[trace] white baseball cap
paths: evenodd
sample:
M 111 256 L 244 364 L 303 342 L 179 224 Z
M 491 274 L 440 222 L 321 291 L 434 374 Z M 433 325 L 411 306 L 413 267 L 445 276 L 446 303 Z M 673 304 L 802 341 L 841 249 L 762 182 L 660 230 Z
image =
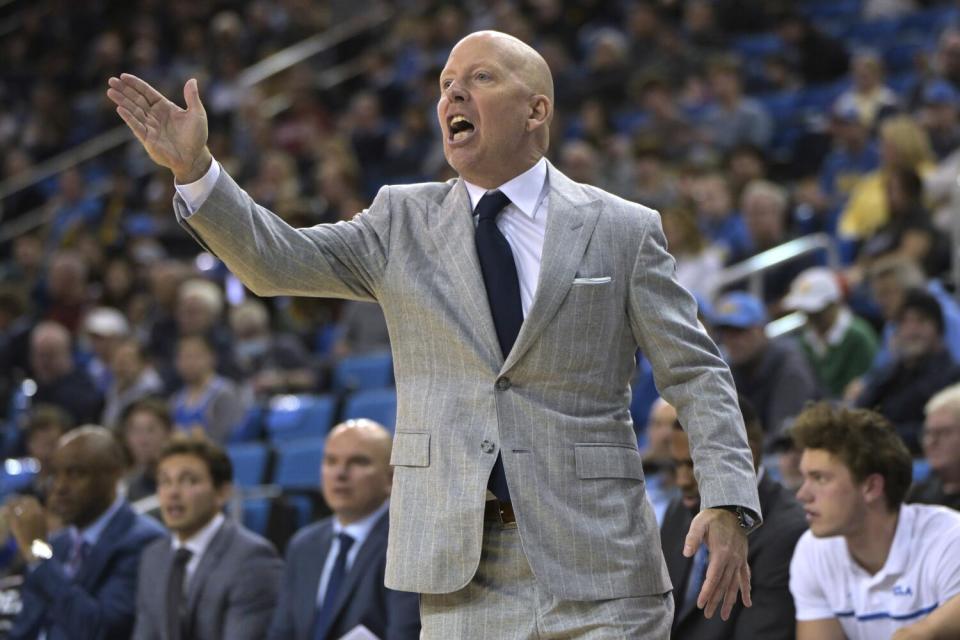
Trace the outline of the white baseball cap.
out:
M 816 313 L 822 311 L 828 306 L 841 300 L 842 294 L 837 278 L 833 271 L 824 267 L 814 267 L 804 271 L 795 278 L 791 285 L 790 290 L 783 302 L 785 308 L 792 310 L 810 313 Z

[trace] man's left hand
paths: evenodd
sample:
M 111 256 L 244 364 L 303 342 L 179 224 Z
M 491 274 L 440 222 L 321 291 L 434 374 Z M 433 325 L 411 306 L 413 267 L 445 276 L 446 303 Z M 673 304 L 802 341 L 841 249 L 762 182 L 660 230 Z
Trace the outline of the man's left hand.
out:
M 24 557 L 28 562 L 32 560 L 31 545 L 34 540 L 46 540 L 48 532 L 46 514 L 44 509 L 34 497 L 20 497 L 12 500 L 5 506 L 8 516 L 11 530 Z
M 698 608 L 704 609 L 705 617 L 711 618 L 722 601 L 721 617 L 724 622 L 728 619 L 740 593 L 744 606 L 752 606 L 750 591 L 750 569 L 747 562 L 748 543 L 746 534 L 739 524 L 737 516 L 730 511 L 710 508 L 700 512 L 692 521 L 684 544 L 683 555 L 691 558 L 702 543 L 706 543 L 709 553 L 709 562 L 704 582 L 697 601 Z

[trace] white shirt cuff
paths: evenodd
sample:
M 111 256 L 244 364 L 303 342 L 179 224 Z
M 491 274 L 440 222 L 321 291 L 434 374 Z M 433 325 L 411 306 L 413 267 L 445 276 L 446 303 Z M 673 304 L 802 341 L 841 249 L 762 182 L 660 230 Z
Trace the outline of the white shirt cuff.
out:
M 177 184 L 175 181 L 175 188 L 177 192 L 185 202 L 190 215 L 196 212 L 205 202 L 213 190 L 221 172 L 220 164 L 214 159 L 205 175 L 196 181 L 186 184 Z

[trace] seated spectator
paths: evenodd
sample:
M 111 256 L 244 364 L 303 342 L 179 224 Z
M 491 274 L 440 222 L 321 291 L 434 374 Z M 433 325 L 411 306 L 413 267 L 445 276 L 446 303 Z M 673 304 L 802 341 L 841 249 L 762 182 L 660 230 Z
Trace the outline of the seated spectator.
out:
M 49 259 L 49 266 L 43 283 L 42 300 L 38 313 L 42 319 L 59 323 L 73 333 L 78 331 L 89 303 L 88 293 L 89 275 L 89 266 L 83 255 L 76 250 L 64 250 L 56 251 Z
M 764 523 L 750 537 L 748 560 L 751 570 L 751 585 L 752 607 L 746 608 L 739 604 L 735 605 L 727 622 L 717 617 L 706 619 L 696 605 L 704 581 L 708 556 L 707 546 L 703 544 L 691 558 L 684 557 L 683 549 L 690 523 L 700 509 L 700 493 L 692 462 L 688 437 L 679 422 L 674 422 L 670 449 L 675 467 L 676 482 L 683 495 L 671 501 L 661 527 L 661 539 L 666 563 L 674 589 L 675 612 L 672 636 L 679 639 L 714 640 L 753 638 L 768 640 L 793 638 L 794 605 L 789 591 L 789 564 L 797 541 L 807 527 L 802 509 L 791 493 L 764 473 L 760 466 L 763 437 L 763 429 L 748 401 L 740 400 L 755 468 L 759 470 L 758 488 Z
M 104 426 L 113 429 L 117 428 L 121 417 L 131 404 L 143 398 L 161 394 L 163 389 L 163 382 L 157 372 L 148 361 L 142 344 L 134 338 L 129 338 L 120 342 L 114 350 L 110 364 L 113 379 L 106 393 L 106 400 L 102 418 Z
M 934 169 L 935 159 L 927 133 L 909 115 L 899 115 L 886 118 L 880 127 L 880 167 L 858 181 L 851 191 L 849 199 L 840 215 L 838 231 L 843 238 L 854 240 L 862 240 L 873 234 L 889 220 L 889 210 L 885 188 L 885 178 L 892 171 L 899 168 L 911 168 L 923 177 Z
M 885 180 L 886 196 L 889 209 L 889 220 L 864 242 L 860 250 L 859 263 L 868 265 L 878 258 L 889 255 L 901 255 L 923 266 L 928 277 L 937 277 L 949 269 L 949 241 L 934 225 L 930 214 L 923 202 L 923 182 L 918 174 L 911 168 L 898 168 L 889 172 Z
M 741 200 L 741 209 L 752 248 L 750 254 L 734 257 L 739 261 L 776 247 L 792 239 L 788 232 L 788 207 L 789 201 L 785 190 L 772 182 L 765 180 L 754 180 L 745 187 Z M 774 310 L 778 309 L 781 298 L 787 293 L 791 283 L 801 271 L 816 264 L 815 256 L 811 253 L 766 270 L 762 274 L 763 301 Z
M 805 508 L 810 530 L 799 539 L 790 567 L 790 588 L 796 607 L 798 640 L 857 640 L 960 637 L 960 514 L 941 507 L 902 504 L 911 480 L 912 458 L 890 423 L 877 413 L 865 410 L 835 409 L 821 403 L 800 414 L 791 432 L 797 446 L 803 450 L 801 468 L 805 481 L 796 495 Z
M 192 279 L 182 283 L 177 290 L 174 317 L 153 326 L 148 347 L 151 358 L 164 380 L 167 389 L 175 388 L 181 381 L 177 379 L 175 360 L 179 338 L 190 336 L 204 336 L 212 347 L 216 356 L 218 372 L 235 380 L 239 375 L 232 360 L 232 339 L 228 327 L 222 321 L 224 303 L 222 290 L 215 283 L 202 279 Z
M 856 400 L 856 406 L 875 410 L 892 422 L 912 452 L 919 453 L 919 437 L 924 418 L 923 409 L 929 399 L 937 392 L 960 379 L 960 368 L 943 345 L 944 319 L 938 301 L 924 290 L 916 289 L 908 292 L 897 314 L 896 349 L 894 362 L 870 375 L 870 380 Z
M 926 479 L 914 484 L 908 493 L 906 501 L 912 503 L 939 504 L 960 511 L 960 385 L 953 385 L 932 396 L 925 408 L 926 416 L 921 441 L 925 459 L 930 466 L 930 476 Z
M 30 339 L 30 361 L 32 373 L 38 387 L 32 399 L 34 403 L 52 404 L 61 408 L 69 414 L 75 424 L 94 423 L 99 419 L 102 407 L 102 396 L 87 373 L 75 366 L 71 346 L 71 336 L 63 326 L 54 322 L 40 322 L 33 330 Z
M 83 337 L 87 337 L 92 353 L 86 367 L 87 372 L 101 393 L 106 393 L 112 382 L 113 375 L 111 369 L 111 362 L 118 343 L 130 334 L 130 327 L 124 315 L 116 309 L 107 307 L 99 307 L 90 311 L 83 320 Z
M 800 344 L 818 380 L 822 391 L 832 398 L 840 398 L 849 384 L 866 373 L 872 365 L 878 345 L 874 331 L 864 320 L 854 315 L 843 302 L 843 297 L 835 274 L 829 268 L 815 267 L 802 272 L 793 283 L 783 305 L 787 310 L 803 312 L 806 316 L 806 323 L 800 338 Z
M 716 59 L 708 66 L 708 77 L 715 103 L 707 108 L 704 118 L 701 132 L 705 142 L 712 149 L 724 154 L 743 142 L 763 148 L 769 143 L 772 133 L 772 122 L 769 115 L 760 103 L 743 95 L 738 63 L 728 59 Z
M 235 339 L 233 347 L 234 358 L 243 379 L 250 384 L 255 395 L 262 398 L 279 393 L 294 393 L 310 391 L 317 387 L 317 374 L 310 368 L 306 348 L 297 337 L 291 334 L 271 334 L 268 312 L 264 304 L 256 299 L 249 299 L 232 309 L 229 314 L 230 324 Z
M 787 341 L 768 339 L 765 332 L 767 316 L 762 303 L 752 295 L 742 292 L 732 292 L 720 298 L 707 317 L 719 338 L 720 345 L 725 353 L 738 390 L 755 408 L 766 431 L 768 440 L 774 439 L 785 427 L 788 419 L 800 413 L 806 403 L 818 396 L 817 385 L 814 375 L 802 352 Z
M 951 293 L 947 291 L 938 279 L 926 280 L 920 267 L 908 257 L 895 255 L 882 258 L 872 264 L 867 274 L 872 296 L 876 302 L 885 323 L 882 334 L 882 346 L 875 359 L 873 367 L 876 370 L 890 363 L 894 358 L 897 317 L 898 312 L 908 291 L 915 288 L 923 288 L 936 298 L 942 310 L 945 328 L 943 336 L 945 344 L 955 361 L 960 362 L 960 306 Z
M 884 84 L 884 73 L 883 64 L 878 54 L 868 51 L 861 51 L 852 58 L 852 68 L 853 86 L 838 97 L 835 108 L 842 110 L 852 107 L 856 110 L 862 123 L 868 128 L 872 128 L 885 116 L 895 111 L 899 105 L 899 100 L 896 94 Z
M 825 208 L 831 213 L 844 205 L 857 183 L 864 177 L 877 169 L 880 161 L 878 146 L 870 132 L 870 128 L 863 124 L 855 107 L 841 107 L 835 106 L 831 112 L 829 131 L 831 138 L 831 148 L 821 164 L 819 176 L 819 188 L 825 200 Z
M 171 412 L 174 424 L 179 429 L 204 433 L 216 442 L 224 443 L 245 414 L 247 406 L 233 382 L 216 373 L 216 356 L 212 346 L 204 336 L 194 335 L 179 339 L 176 360 L 177 372 L 185 384 L 171 399 Z
M 299 531 L 288 546 L 281 593 L 268 636 L 269 640 L 336 640 L 362 624 L 377 637 L 394 640 L 417 640 L 420 636 L 418 594 L 387 590 L 384 580 L 389 519 L 388 504 L 392 480 L 392 469 L 390 465 L 391 436 L 381 425 L 369 420 L 350 420 L 335 427 L 327 437 L 321 471 L 323 497 L 334 515 Z
M 48 544 L 47 520 L 40 504 L 32 497 L 14 499 L 5 508 L 5 514 L 28 568 L 21 591 L 22 606 L 8 637 L 14 639 L 72 640 L 81 638 L 127 640 L 133 628 L 138 566 L 143 547 L 162 534 L 162 529 L 153 520 L 137 515 L 116 491 L 122 472 L 123 452 L 112 434 L 102 427 L 86 426 L 70 432 L 61 439 L 52 460 L 52 480 L 48 506 L 69 528 L 52 535 Z
M 748 232 L 741 215 L 734 207 L 731 188 L 725 176 L 721 173 L 709 173 L 695 179 L 691 186 L 691 195 L 695 205 L 697 219 L 705 237 L 712 243 L 725 252 L 726 261 L 736 261 L 750 254 L 752 249 Z
M 27 455 L 35 459 L 39 465 L 39 469 L 32 483 L 17 493 L 35 497 L 42 505 L 46 505 L 48 493 L 52 479 L 51 467 L 52 459 L 61 437 L 74 426 L 70 416 L 60 408 L 52 405 L 37 405 L 31 408 L 25 430 L 25 443 Z
M 661 216 L 663 228 L 669 250 L 676 260 L 675 277 L 682 286 L 695 295 L 710 300 L 716 292 L 716 281 L 723 267 L 724 261 L 723 251 L 709 243 L 702 233 L 693 214 L 686 209 L 677 207 L 663 210 Z
M 128 500 L 135 502 L 143 498 L 154 495 L 157 491 L 156 469 L 161 453 L 172 435 L 173 427 L 167 403 L 159 398 L 143 398 L 130 405 L 123 414 L 119 430 L 123 444 L 128 452 L 133 467 L 125 479 L 126 493 Z
M 777 33 L 785 45 L 787 57 L 795 66 L 806 84 L 826 83 L 837 80 L 846 74 L 849 68 L 849 55 L 843 42 L 822 33 L 800 12 L 788 10 L 781 13 L 776 25 Z
M 960 93 L 948 82 L 944 80 L 933 80 L 924 87 L 922 93 L 922 105 L 919 114 L 922 124 L 929 134 L 932 147 L 939 161 L 944 159 L 960 147 L 960 112 L 957 107 L 960 102 Z
M 283 564 L 270 542 L 224 517 L 222 511 L 231 497 L 233 472 L 230 460 L 224 450 L 202 437 L 180 435 L 171 440 L 163 450 L 157 468 L 157 486 L 163 520 L 172 535 L 155 541 L 144 550 L 140 563 L 136 610 L 137 618 L 133 640 L 147 640 L 161 638 L 200 638 L 212 640 L 263 640 L 275 607 Z
M 662 523 L 664 514 L 670 501 L 677 496 L 670 451 L 673 426 L 678 416 L 674 407 L 661 398 L 657 398 L 650 410 L 646 428 L 647 446 L 642 452 L 646 491 L 654 510 L 658 524 Z

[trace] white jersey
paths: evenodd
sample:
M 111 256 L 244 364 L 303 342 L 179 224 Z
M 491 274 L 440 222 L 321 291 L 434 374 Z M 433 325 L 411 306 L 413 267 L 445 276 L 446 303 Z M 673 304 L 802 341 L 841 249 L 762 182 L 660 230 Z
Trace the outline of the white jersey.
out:
M 903 505 L 890 551 L 883 568 L 872 576 L 852 559 L 844 537 L 815 538 L 809 530 L 798 541 L 790 566 L 790 590 L 795 601 L 797 621 L 836 618 L 849 640 L 872 640 L 891 637 L 896 630 L 914 623 L 953 597 L 960 595 L 960 513 L 942 507 L 923 505 Z

